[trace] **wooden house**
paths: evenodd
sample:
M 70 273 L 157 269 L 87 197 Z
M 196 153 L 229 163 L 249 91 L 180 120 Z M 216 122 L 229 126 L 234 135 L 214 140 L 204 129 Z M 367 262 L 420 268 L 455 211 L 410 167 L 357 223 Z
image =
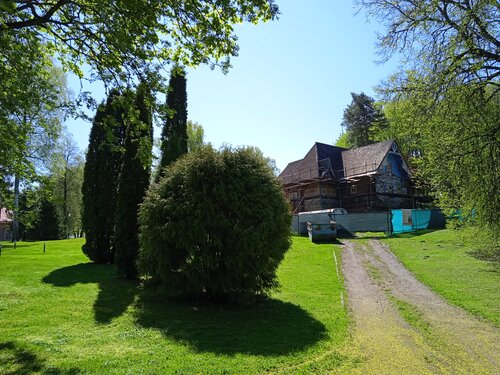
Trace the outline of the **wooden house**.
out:
M 11 213 L 4 208 L 0 208 L 0 241 L 9 240 L 11 240 L 11 223 L 12 225 Z
M 304 158 L 288 164 L 279 177 L 291 204 L 293 213 L 341 207 L 350 212 L 369 212 L 384 211 L 401 208 L 416 208 L 422 198 L 417 195 L 411 179 L 411 172 L 399 150 L 395 141 L 390 140 L 352 149 L 347 149 L 316 142 Z

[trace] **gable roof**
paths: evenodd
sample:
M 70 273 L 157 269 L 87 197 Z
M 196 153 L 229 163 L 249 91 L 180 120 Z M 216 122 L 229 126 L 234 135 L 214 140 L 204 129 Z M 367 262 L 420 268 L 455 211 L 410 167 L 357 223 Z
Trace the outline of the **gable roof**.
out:
M 303 159 L 289 163 L 279 176 L 284 185 L 326 177 L 330 177 L 338 179 L 369 173 L 377 170 L 380 166 L 384 158 L 394 142 L 392 140 L 372 144 L 357 148 L 347 149 L 322 143 L 316 142 Z
M 303 159 L 302 159 L 289 163 L 279 176 L 284 184 L 296 183 L 302 181 L 316 179 L 322 177 L 338 177 L 334 175 L 337 171 L 342 169 L 342 151 L 346 150 L 346 149 L 339 147 L 316 142 Z
M 364 146 L 343 151 L 342 154 L 343 165 L 345 173 L 344 177 L 348 177 L 371 172 L 377 170 L 394 142 L 392 139 L 387 141 L 375 143 Z

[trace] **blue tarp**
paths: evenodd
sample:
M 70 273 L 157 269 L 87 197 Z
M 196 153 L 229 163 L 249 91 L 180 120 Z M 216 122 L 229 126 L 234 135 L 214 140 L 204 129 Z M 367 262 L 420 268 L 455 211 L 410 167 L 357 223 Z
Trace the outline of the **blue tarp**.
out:
M 431 229 L 444 228 L 445 224 L 445 217 L 440 210 L 432 209 L 418 209 L 404 210 L 398 209 L 400 210 L 392 210 L 392 226 L 393 233 L 399 233 L 412 232 L 421 229 Z

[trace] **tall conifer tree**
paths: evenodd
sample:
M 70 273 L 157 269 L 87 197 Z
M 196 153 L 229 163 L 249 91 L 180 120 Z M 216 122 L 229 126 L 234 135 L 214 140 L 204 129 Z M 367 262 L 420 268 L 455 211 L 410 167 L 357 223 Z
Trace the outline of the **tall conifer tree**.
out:
M 86 236 L 86 242 L 82 248 L 83 252 L 93 261 L 97 263 L 112 263 L 114 259 L 113 238 L 118 179 L 122 162 L 122 151 L 125 135 L 124 117 L 126 112 L 126 97 L 121 95 L 115 89 L 109 95 L 105 105 L 101 104 L 94 119 L 89 139 L 89 144 L 84 172 L 84 179 L 82 188 L 83 204 L 82 226 Z
M 348 144 L 359 147 L 373 143 L 377 141 L 377 133 L 383 131 L 387 126 L 387 121 L 383 113 L 375 104 L 374 99 L 363 93 L 357 94 L 351 92 L 352 102 L 344 111 L 342 125 L 346 130 Z
M 161 158 L 156 179 L 158 180 L 163 174 L 164 168 L 176 160 L 181 156 L 187 153 L 188 149 L 187 144 L 187 102 L 186 79 L 185 71 L 179 67 L 173 67 L 169 82 L 169 90 L 167 94 L 166 103 L 168 113 L 166 121 L 162 131 L 161 140 Z
M 142 83 L 138 86 L 135 101 L 134 110 L 129 112 L 125 144 L 125 149 L 119 182 L 116 215 L 115 238 L 115 261 L 120 272 L 127 278 L 133 278 L 137 277 L 136 261 L 138 253 L 138 210 L 149 184 L 152 159 L 153 129 L 150 91 L 146 85 Z

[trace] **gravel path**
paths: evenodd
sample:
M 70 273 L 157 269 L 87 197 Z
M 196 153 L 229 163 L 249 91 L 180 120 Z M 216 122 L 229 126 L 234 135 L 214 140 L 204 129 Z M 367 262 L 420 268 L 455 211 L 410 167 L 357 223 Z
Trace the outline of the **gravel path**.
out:
M 345 243 L 342 259 L 342 267 L 346 285 L 348 306 L 355 325 L 352 334 L 354 345 L 353 354 L 361 359 L 354 372 L 365 374 L 500 374 L 500 330 L 485 322 L 479 320 L 461 309 L 450 305 L 415 278 L 383 244 L 376 240 L 370 240 L 365 246 L 353 241 Z M 353 373 L 352 367 L 349 372 Z

